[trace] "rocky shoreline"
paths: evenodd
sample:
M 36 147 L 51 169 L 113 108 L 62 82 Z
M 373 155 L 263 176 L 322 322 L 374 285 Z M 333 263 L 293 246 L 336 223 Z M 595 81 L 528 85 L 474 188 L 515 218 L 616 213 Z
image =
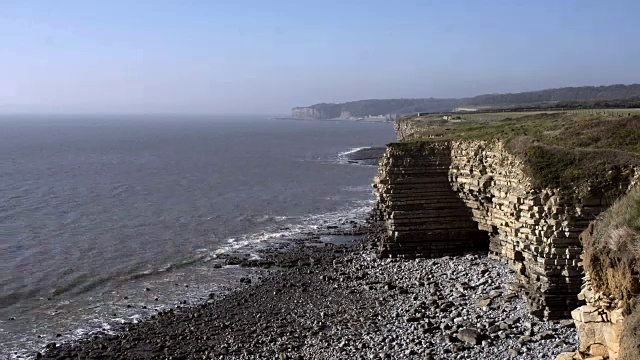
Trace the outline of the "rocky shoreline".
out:
M 386 147 L 369 147 L 360 149 L 344 154 L 348 163 L 362 165 L 377 166 L 380 160 L 386 151 Z
M 292 251 L 272 253 L 265 257 L 264 264 L 281 270 L 257 272 L 255 277 L 241 280 L 247 285 L 222 298 L 215 297 L 198 305 L 162 311 L 146 321 L 126 325 L 115 334 L 97 334 L 88 339 L 68 344 L 49 344 L 44 354 L 37 354 L 35 358 L 54 359 L 78 358 L 87 359 L 464 359 L 551 359 L 561 352 L 573 350 L 576 334 L 572 321 L 546 322 L 528 315 L 526 303 L 508 286 L 516 279 L 506 265 L 490 259 L 484 254 L 413 260 L 379 259 L 374 253 L 379 237 L 373 231 L 352 245 L 315 244 L 298 245 Z

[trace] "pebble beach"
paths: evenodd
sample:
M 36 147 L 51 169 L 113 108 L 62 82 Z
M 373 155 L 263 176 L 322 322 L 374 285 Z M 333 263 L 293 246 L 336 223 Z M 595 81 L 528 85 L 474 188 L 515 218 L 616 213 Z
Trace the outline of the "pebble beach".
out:
M 258 265 L 254 275 L 241 279 L 242 286 L 226 296 L 195 305 L 164 310 L 144 321 L 125 325 L 113 334 L 97 334 L 78 342 L 63 344 L 49 343 L 45 352 L 36 354 L 36 358 L 57 359 L 75 358 L 90 359 L 552 359 L 559 353 L 572 350 L 577 337 L 572 321 L 547 322 L 528 315 L 525 301 L 511 289 L 515 278 L 507 265 L 479 253 L 456 257 L 407 260 L 378 258 L 375 251 L 377 236 L 374 231 L 349 245 L 324 244 L 320 246 L 301 243 L 292 250 L 271 254 L 262 261 L 274 266 L 266 271 Z

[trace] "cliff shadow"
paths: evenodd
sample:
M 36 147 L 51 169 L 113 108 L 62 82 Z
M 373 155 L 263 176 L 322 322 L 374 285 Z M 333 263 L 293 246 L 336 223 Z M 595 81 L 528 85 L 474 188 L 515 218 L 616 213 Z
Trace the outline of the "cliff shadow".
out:
M 380 254 L 384 257 L 424 257 L 429 258 L 460 255 L 473 252 L 489 252 L 489 232 L 479 229 L 478 223 L 474 221 L 472 211 L 458 195 L 451 185 L 448 176 L 452 161 L 450 145 L 446 143 L 412 143 L 410 144 L 393 144 L 397 148 L 388 150 L 386 156 L 381 163 L 380 175 L 376 184 L 378 199 L 378 206 L 382 218 L 385 222 L 387 231 L 380 244 Z

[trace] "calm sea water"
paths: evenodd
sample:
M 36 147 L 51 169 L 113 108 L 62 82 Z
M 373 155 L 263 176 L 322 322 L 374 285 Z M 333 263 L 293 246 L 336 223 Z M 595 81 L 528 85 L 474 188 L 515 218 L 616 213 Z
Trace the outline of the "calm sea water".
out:
M 193 301 L 237 281 L 245 270 L 229 267 L 214 269 L 217 255 L 233 249 L 254 249 L 291 237 L 332 221 L 364 216 L 372 201 L 370 185 L 376 167 L 345 164 L 339 155 L 353 148 L 381 145 L 394 139 L 391 124 L 279 120 L 233 117 L 0 117 L 0 355 L 38 347 L 50 341 L 62 341 L 99 328 L 107 329 L 115 323 L 144 316 L 144 308 L 151 310 L 186 300 Z

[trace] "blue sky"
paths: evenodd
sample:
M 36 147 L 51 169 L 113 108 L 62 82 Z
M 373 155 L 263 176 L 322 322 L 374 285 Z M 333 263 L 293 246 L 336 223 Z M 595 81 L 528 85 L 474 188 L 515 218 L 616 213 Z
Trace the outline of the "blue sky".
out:
M 0 111 L 71 112 L 198 113 L 287 113 L 292 106 L 373 98 L 414 97 L 460 97 L 497 92 L 515 92 L 554 87 L 640 82 L 640 21 L 640 1 L 555 0 L 551 1 L 434 1 L 333 1 L 275 0 L 247 1 L 147 0 L 125 1 L 5 0 L 0 3 Z

